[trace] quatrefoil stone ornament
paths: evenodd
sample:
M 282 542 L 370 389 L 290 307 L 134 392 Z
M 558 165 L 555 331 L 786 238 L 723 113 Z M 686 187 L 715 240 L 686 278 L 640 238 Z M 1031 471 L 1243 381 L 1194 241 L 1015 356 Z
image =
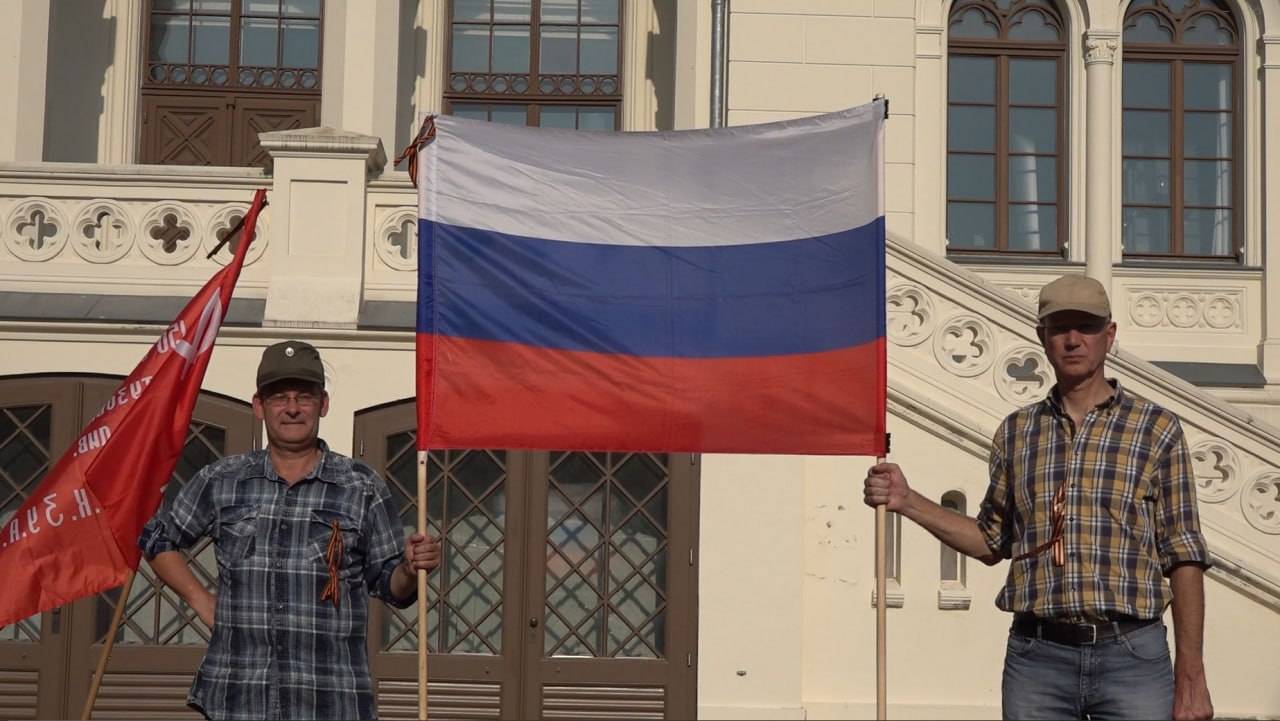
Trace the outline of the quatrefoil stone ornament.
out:
M 165 204 L 154 207 L 144 218 L 142 224 L 143 230 L 139 242 L 139 246 L 145 256 L 157 264 L 166 265 L 177 265 L 191 259 L 199 248 L 196 230 L 200 226 L 191 210 L 181 204 Z
M 18 204 L 11 213 L 6 228 L 6 245 L 13 254 L 21 260 L 43 262 L 56 257 L 66 245 L 68 236 L 68 226 L 57 206 L 51 201 L 41 198 L 34 198 Z
M 901 346 L 912 346 L 920 344 L 932 334 L 934 328 L 935 314 L 932 302 L 924 289 L 912 283 L 904 283 L 895 286 L 889 290 L 887 297 L 887 313 L 888 317 L 887 334 L 891 342 Z

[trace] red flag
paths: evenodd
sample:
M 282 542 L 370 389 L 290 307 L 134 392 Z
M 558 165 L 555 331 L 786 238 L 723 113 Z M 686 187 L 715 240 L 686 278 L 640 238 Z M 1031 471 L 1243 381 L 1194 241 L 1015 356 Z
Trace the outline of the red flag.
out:
M 140 555 L 136 542 L 143 526 L 156 511 L 185 442 L 192 413 L 213 346 L 251 242 L 259 212 L 265 204 L 265 190 L 258 190 L 243 223 L 243 231 L 232 261 L 216 274 L 193 298 L 77 438 L 18 511 L 0 529 L 0 627 L 84 597 L 122 584 L 129 571 L 137 567 Z

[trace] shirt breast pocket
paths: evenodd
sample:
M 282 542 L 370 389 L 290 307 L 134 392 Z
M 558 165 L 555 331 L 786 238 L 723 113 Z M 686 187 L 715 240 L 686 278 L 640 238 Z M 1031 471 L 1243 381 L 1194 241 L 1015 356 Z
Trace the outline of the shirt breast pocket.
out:
M 256 547 L 256 535 L 258 510 L 256 506 L 233 506 L 219 510 L 218 532 L 215 542 L 219 562 L 231 566 L 235 566 L 253 554 Z
M 324 509 L 313 510 L 308 528 L 309 542 L 309 554 L 314 564 L 327 573 L 330 564 L 334 563 L 343 579 L 350 579 L 359 572 L 362 560 L 362 554 L 359 543 L 359 525 L 355 519 L 343 512 Z

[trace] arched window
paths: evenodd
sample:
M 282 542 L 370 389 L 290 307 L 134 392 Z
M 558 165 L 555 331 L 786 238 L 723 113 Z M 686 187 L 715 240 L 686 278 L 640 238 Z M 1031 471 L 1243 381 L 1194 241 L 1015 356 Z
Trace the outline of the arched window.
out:
M 1215 258 L 1237 257 L 1243 245 L 1236 212 L 1239 183 L 1240 95 L 1238 76 L 1240 45 L 1238 26 L 1229 8 L 1219 0 L 1135 0 L 1127 12 L 1123 35 L 1123 243 L 1126 256 L 1169 256 Z
M 450 34 L 444 97 L 446 113 L 504 123 L 588 130 L 613 130 L 619 127 L 621 99 L 621 0 L 453 0 L 450 4 Z
M 965 557 L 944 543 L 941 547 L 940 578 L 943 586 L 964 587 L 966 579 Z M 966 514 L 966 500 L 964 494 L 958 491 L 951 491 L 944 494 L 941 500 L 941 504 L 943 508 L 962 514 Z
M 1063 16 L 1049 0 L 958 0 L 951 11 L 948 34 L 947 227 L 948 250 L 954 254 L 1008 251 L 1060 255 L 1066 233 L 1066 109 L 1066 34 Z
M 323 0 L 150 0 L 147 7 L 146 52 L 141 91 L 142 124 L 140 150 L 143 163 L 230 166 L 258 166 L 266 157 L 258 143 L 257 133 L 319 125 Z

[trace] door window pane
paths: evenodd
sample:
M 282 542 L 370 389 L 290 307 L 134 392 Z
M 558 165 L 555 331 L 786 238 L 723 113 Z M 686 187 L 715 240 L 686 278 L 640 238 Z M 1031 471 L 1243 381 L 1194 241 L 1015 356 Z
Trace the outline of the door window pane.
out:
M 574 24 L 578 23 L 578 0 L 542 0 L 541 7 L 541 18 L 543 23 Z
M 1122 236 L 1125 253 L 1146 254 L 1167 254 L 1172 250 L 1169 222 L 1169 210 L 1160 208 L 1145 208 L 1125 207 L 1122 212 Z
M 463 25 L 454 25 L 452 35 L 451 69 L 456 72 L 487 72 L 489 68 L 489 28 L 485 26 Z
M 1230 110 L 1232 106 L 1232 69 L 1229 64 L 1188 63 L 1184 64 L 1184 106 L 1189 109 L 1217 109 Z
M 1056 110 L 1048 109 L 1014 107 L 1009 110 L 1010 131 L 1009 153 L 1040 153 L 1051 154 L 1056 151 L 1057 115 Z
M 230 17 L 196 16 L 192 18 L 194 47 L 191 62 L 198 64 L 225 65 L 229 62 L 230 40 Z
M 151 19 L 150 57 L 153 61 L 179 64 L 188 62 L 189 44 L 189 33 L 188 18 L 184 16 L 169 16 L 153 15 Z
M 1009 245 L 1011 249 L 1031 251 L 1051 251 L 1057 249 L 1057 208 L 1052 205 L 1034 205 L 1012 204 L 1009 207 Z
M 1183 220 L 1184 252 L 1191 255 L 1229 256 L 1233 254 L 1231 226 L 1231 210 L 1225 209 L 1189 209 L 1184 211 Z
M 1168 204 L 1170 200 L 1169 185 L 1169 160 L 1147 160 L 1125 159 L 1123 163 L 1123 203 L 1134 203 Z
M 453 20 L 458 21 L 472 21 L 489 22 L 490 16 L 491 0 L 453 0 Z
M 530 51 L 529 40 L 529 26 L 523 25 L 498 26 L 493 29 L 493 64 L 492 71 L 499 73 L 527 73 L 529 68 Z
M 527 124 L 528 110 L 528 106 L 524 105 L 498 105 L 494 106 L 490 114 L 490 120 L 494 122 L 522 126 Z
M 1144 156 L 1169 157 L 1171 148 L 1170 141 L 1170 114 L 1165 111 L 1139 111 L 1127 110 L 1123 112 L 1122 137 L 1122 153 L 1127 156 Z
M 531 0 L 497 0 L 493 3 L 494 13 L 494 22 L 503 23 L 529 23 L 531 19 Z
M 619 0 L 581 0 L 581 22 L 585 24 L 617 24 L 619 20 Z
M 952 150 L 965 150 L 994 151 L 994 108 L 983 107 L 953 106 L 948 109 L 948 148 Z
M 318 21 L 302 20 L 283 20 L 282 25 L 283 51 L 282 66 L 297 68 L 314 68 L 319 66 L 319 52 L 320 34 Z
M 978 155 L 953 153 L 948 155 L 947 180 L 948 197 L 961 199 L 995 200 L 995 158 L 991 155 Z
M 995 103 L 995 58 L 964 56 L 954 56 L 949 60 L 948 77 L 948 97 L 950 102 Z
M 1018 104 L 1053 105 L 1057 104 L 1057 61 L 1048 59 L 1022 59 L 1014 58 L 1009 60 L 1009 98 L 1011 103 Z
M 1009 161 L 1008 192 L 1010 201 L 1028 201 L 1055 202 L 1057 195 L 1057 162 L 1055 157 L 1037 156 L 1010 156 Z
M 248 18 L 242 18 L 240 63 L 244 65 L 257 66 L 275 66 L 277 62 L 277 39 L 278 31 L 276 19 Z
M 576 28 L 545 27 L 541 28 L 540 64 L 540 72 L 550 74 L 574 74 L 577 70 L 577 32 Z
M 581 29 L 580 50 L 580 73 L 585 74 L 617 74 L 618 46 L 618 32 L 616 28 L 589 28 L 585 27 Z
M 1231 113 L 1188 112 L 1184 116 L 1184 154 L 1189 157 L 1230 157 L 1232 153 L 1232 140 Z
M 1171 71 L 1169 62 L 1147 62 L 1123 61 L 1122 85 L 1123 103 L 1126 108 L 1169 108 L 1171 104 Z
M 1187 205 L 1231 206 L 1231 161 L 1221 161 L 1185 160 L 1183 165 L 1184 169 L 1184 199 Z
M 949 248 L 972 249 L 995 249 L 996 243 L 994 205 L 989 203 L 971 203 L 949 202 L 947 217 L 947 239 Z

